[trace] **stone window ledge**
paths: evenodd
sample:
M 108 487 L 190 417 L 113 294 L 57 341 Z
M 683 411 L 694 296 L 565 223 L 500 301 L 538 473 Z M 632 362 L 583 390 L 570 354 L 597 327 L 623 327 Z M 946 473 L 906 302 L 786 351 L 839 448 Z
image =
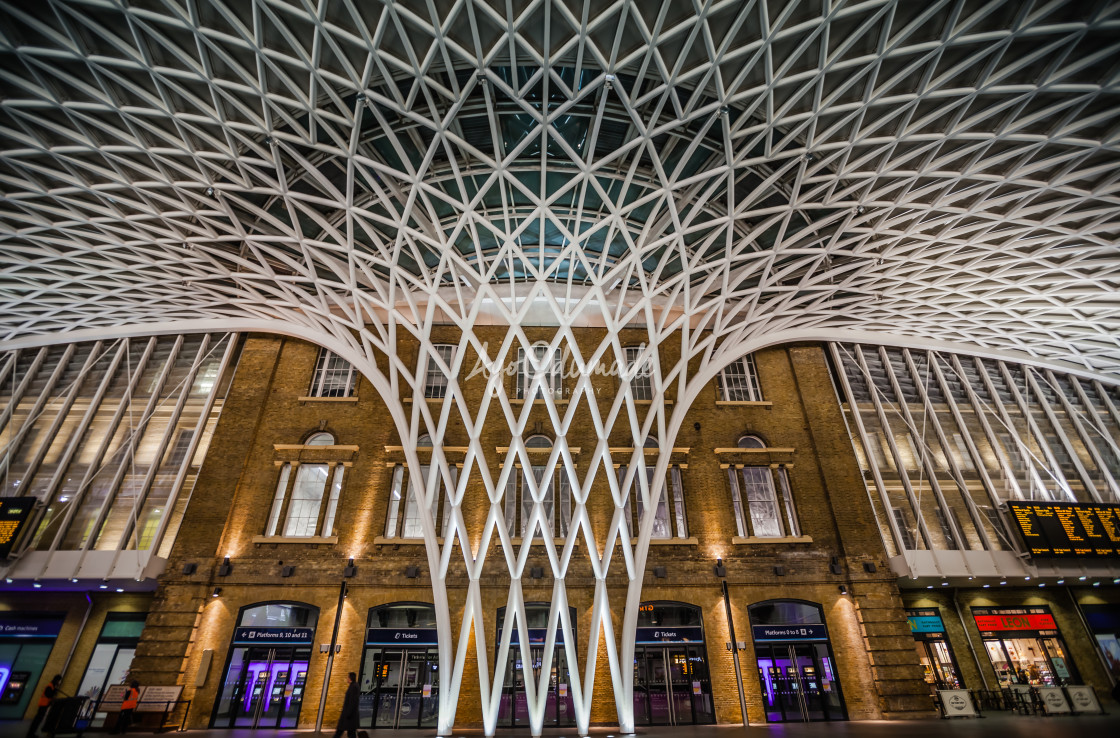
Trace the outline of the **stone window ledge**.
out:
M 357 396 L 331 397 L 303 396 L 298 398 L 298 402 L 343 402 L 356 403 L 360 400 Z
M 319 544 L 338 544 L 338 536 L 330 536 L 324 537 L 320 536 L 308 537 L 268 536 L 254 536 L 251 543 L 258 544 L 294 544 L 298 545 Z
M 374 545 L 422 545 L 426 542 L 423 538 L 403 537 L 390 537 L 378 536 L 373 541 Z M 442 546 L 445 540 L 441 537 L 436 539 L 437 544 Z M 456 538 L 456 545 L 458 542 L 458 538 Z
M 811 536 L 804 535 L 802 536 L 770 537 L 742 537 L 736 536 L 732 538 L 732 544 L 737 545 L 772 544 L 813 543 Z
M 768 401 L 739 401 L 717 400 L 715 401 L 716 406 L 733 406 L 756 407 L 772 407 L 774 402 Z
M 652 545 L 698 545 L 698 540 L 696 537 L 682 538 L 673 537 L 671 538 L 651 538 L 649 542 Z M 636 546 L 638 539 L 636 538 L 631 538 L 631 544 Z

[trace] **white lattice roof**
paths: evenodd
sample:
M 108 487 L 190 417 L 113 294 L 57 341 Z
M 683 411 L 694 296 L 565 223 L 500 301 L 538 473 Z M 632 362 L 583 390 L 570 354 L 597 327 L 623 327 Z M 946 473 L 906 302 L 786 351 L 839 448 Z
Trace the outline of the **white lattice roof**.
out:
M 427 304 L 462 321 L 504 301 L 503 320 L 523 318 L 520 299 L 544 299 L 550 311 L 624 312 L 655 303 L 737 340 L 788 330 L 858 330 L 901 339 L 948 342 L 1071 362 L 1103 374 L 1120 372 L 1120 252 L 1118 244 L 1120 9 L 1091 2 L 716 2 L 436 0 L 387 4 L 350 0 L 149 0 L 126 2 L 0 2 L 0 340 L 152 323 L 251 320 L 318 328 L 336 335 L 373 325 L 387 312 L 422 314 Z

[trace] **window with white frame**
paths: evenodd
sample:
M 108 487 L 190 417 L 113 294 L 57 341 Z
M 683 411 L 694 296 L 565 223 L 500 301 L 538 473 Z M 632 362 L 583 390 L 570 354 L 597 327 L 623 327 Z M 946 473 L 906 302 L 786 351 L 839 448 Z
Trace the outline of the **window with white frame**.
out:
M 721 371 L 719 377 L 719 397 L 721 401 L 738 402 L 759 402 L 763 401 L 754 358 L 751 353 L 734 361 Z
M 787 469 L 784 465 L 761 465 L 733 464 L 728 467 L 728 472 L 738 537 L 771 537 L 800 536 L 800 530 Z M 766 449 L 765 444 L 759 437 L 747 435 L 739 440 L 738 447 L 745 449 Z
M 440 399 L 445 398 L 449 382 L 448 376 L 436 361 L 434 356 L 429 356 L 427 363 L 424 392 L 425 398 Z M 439 359 L 450 368 L 454 355 L 456 346 L 441 344 L 433 346 L 433 354 L 438 355 Z
M 327 349 L 321 349 L 318 358 L 309 394 L 312 397 L 347 397 L 354 396 L 357 376 L 352 364 Z
M 343 479 L 344 464 L 333 462 L 320 463 L 290 462 L 282 465 L 265 533 L 269 537 L 278 536 L 296 538 L 332 536 Z M 332 446 L 336 442 L 330 433 L 321 432 L 315 434 L 305 441 L 304 446 Z
M 646 349 L 646 343 L 638 346 L 625 347 L 624 352 L 627 372 L 630 378 L 629 383 L 632 399 L 642 401 L 652 400 L 651 364 L 649 359 L 640 360 L 642 354 Z
M 657 539 L 688 538 L 688 531 L 683 492 L 683 486 L 680 465 L 673 464 L 668 467 L 665 481 L 655 509 L 651 537 Z M 635 469 L 630 479 L 630 484 L 627 490 L 624 514 L 631 537 L 637 537 L 646 508 L 645 501 L 651 493 L 655 470 L 656 456 L 645 456 L 644 474 Z M 621 487 L 626 484 L 628 466 L 623 465 L 618 468 L 618 480 Z M 649 437 L 644 444 L 645 449 L 655 449 L 659 446 L 655 438 Z
M 422 506 L 417 494 L 422 494 L 426 497 L 430 492 L 429 483 L 437 486 L 432 497 L 429 509 L 436 528 L 436 535 L 442 537 L 453 534 L 454 530 L 451 519 L 451 506 L 448 493 L 457 486 L 459 467 L 448 464 L 449 481 L 441 482 L 444 478 L 438 468 L 433 471 L 432 464 L 422 464 L 419 469 L 420 492 L 414 488 L 404 464 L 397 464 L 393 467 L 384 538 L 423 539 Z M 428 435 L 418 438 L 417 448 L 432 448 L 432 441 Z
M 533 345 L 528 353 L 523 349 L 518 350 L 515 394 L 517 399 L 528 400 L 543 399 L 545 392 L 556 398 L 562 398 L 562 358 L 558 352 L 551 352 L 547 343 L 540 342 Z M 541 383 L 533 392 L 532 387 L 539 376 Z
M 538 452 L 531 455 L 535 463 L 527 469 L 523 467 L 514 469 L 507 478 L 503 502 L 503 512 L 509 531 L 525 538 L 541 533 L 543 525 L 547 525 L 550 535 L 566 538 L 571 518 L 571 487 L 567 473 L 561 463 L 552 475 L 546 474 L 548 454 L 544 452 L 552 448 L 552 440 L 545 436 L 537 435 L 526 439 L 526 448 Z M 533 520 L 534 497 L 541 500 L 541 515 L 538 521 Z

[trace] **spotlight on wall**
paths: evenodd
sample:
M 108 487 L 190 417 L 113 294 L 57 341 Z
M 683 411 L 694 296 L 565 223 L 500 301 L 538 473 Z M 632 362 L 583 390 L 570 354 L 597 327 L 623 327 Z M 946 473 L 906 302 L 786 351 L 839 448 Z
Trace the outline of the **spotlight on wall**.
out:
M 413 579 L 418 578 L 419 574 L 419 566 L 408 566 L 405 571 L 406 578 Z
M 695 431 L 700 431 L 702 426 L 699 422 L 695 422 L 693 427 Z
M 197 569 L 197 563 L 187 563 L 183 565 L 181 572 L 182 574 L 187 576 L 191 575 L 195 573 Z
M 224 559 L 222 564 L 218 566 L 217 572 L 218 576 L 228 576 L 232 571 L 232 567 L 230 561 L 230 559 L 227 555 Z
M 866 573 L 876 573 L 877 569 L 876 564 L 872 562 L 863 562 L 863 568 Z
M 653 568 L 653 573 L 655 578 L 662 579 L 667 578 L 667 567 L 662 566 L 658 566 Z
M 841 584 L 840 586 L 839 584 L 839 591 L 841 595 L 845 595 L 850 594 L 846 585 Z
M 285 578 L 290 577 L 293 575 L 296 567 L 293 565 L 289 565 L 281 567 L 281 576 Z
M 773 572 L 775 576 L 785 576 L 785 570 L 784 566 L 778 565 L 773 567 Z
M 531 567 L 530 572 L 530 578 L 535 579 L 541 579 L 544 575 L 544 571 L 543 567 Z
M 221 587 L 214 587 L 213 591 L 212 592 L 212 597 L 216 598 L 220 596 L 222 591 Z
M 832 556 L 830 560 L 830 566 L 829 564 L 830 573 L 835 575 L 839 575 L 843 573 L 839 560 L 839 556 Z
M 714 572 L 716 576 L 722 578 L 726 577 L 726 568 L 725 568 L 721 557 L 717 559 L 716 564 L 714 568 Z
M 347 565 L 344 569 L 343 576 L 349 578 L 355 576 L 357 571 L 354 562 L 354 558 L 350 557 Z

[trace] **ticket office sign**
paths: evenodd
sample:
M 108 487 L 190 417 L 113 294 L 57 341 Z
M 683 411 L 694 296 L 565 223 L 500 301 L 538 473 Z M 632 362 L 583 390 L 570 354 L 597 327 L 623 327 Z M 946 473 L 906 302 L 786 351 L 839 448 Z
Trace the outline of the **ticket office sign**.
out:
M 1007 502 L 1008 510 L 1013 524 L 1024 543 L 1026 551 L 1031 557 L 1050 558 L 1120 558 L 1120 504 L 1035 502 Z

